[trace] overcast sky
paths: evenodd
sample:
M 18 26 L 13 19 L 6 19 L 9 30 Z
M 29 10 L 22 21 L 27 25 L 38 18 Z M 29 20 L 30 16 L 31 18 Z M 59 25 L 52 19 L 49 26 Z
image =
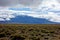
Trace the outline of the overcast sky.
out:
M 0 0 L 0 6 L 10 6 L 20 4 L 24 6 L 36 7 L 37 6 L 43 1 L 41 0 Z
M 36 7 L 41 4 L 43 1 L 46 1 L 46 0 L 0 0 L 0 6 L 12 6 L 12 5 L 17 5 L 17 4 L 23 5 L 23 6 Z M 60 0 L 57 0 L 58 2 L 60 2 Z M 48 0 L 47 1 L 48 1 Z

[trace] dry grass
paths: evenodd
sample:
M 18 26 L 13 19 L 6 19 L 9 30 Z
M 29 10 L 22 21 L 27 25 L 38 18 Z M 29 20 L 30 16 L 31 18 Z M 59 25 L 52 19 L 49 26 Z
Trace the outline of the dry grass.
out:
M 56 24 L 57 25 L 50 24 L 52 25 L 46 24 L 39 24 L 41 25 L 37 24 L 33 25 L 35 24 L 0 24 L 0 40 L 60 40 L 60 25 Z

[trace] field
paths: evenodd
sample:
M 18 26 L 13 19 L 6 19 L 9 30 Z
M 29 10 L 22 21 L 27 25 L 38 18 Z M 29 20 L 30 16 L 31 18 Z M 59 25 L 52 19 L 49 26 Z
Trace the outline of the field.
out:
M 54 25 L 56 24 L 49 24 L 51 25 L 47 24 L 39 24 L 41 25 L 37 24 L 0 24 L 0 40 L 60 40 L 60 25 L 58 24 Z

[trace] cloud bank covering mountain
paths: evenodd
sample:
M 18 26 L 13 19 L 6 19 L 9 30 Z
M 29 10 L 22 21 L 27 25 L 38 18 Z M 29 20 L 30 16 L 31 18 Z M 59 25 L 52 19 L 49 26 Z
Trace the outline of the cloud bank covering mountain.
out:
M 13 1 L 11 0 L 10 1 L 9 0 L 6 0 L 9 1 L 8 3 L 10 4 L 5 4 L 6 2 L 4 3 L 4 0 L 2 0 L 2 3 L 0 3 L 0 21 L 6 21 L 7 20 L 8 21 L 8 20 L 11 20 L 11 18 L 14 18 L 18 16 L 30 16 L 35 18 L 43 18 L 53 22 L 57 22 L 60 23 L 60 1 L 59 0 L 19 0 L 14 2 L 14 0 Z M 10 1 L 12 1 L 12 3 Z M 1 1 L 1 0 L 0 0 Z M 32 2 L 32 3 L 31 3 Z M 10 3 L 11 3 L 11 4 Z M 13 5 L 12 5 L 13 4 Z

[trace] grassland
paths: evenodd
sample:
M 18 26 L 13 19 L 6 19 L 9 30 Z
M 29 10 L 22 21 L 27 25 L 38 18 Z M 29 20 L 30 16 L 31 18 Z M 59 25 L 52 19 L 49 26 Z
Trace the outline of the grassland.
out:
M 0 24 L 0 40 L 60 40 L 60 25 L 59 24 L 53 25 L 55 24 L 48 25 L 50 24 L 39 24 L 41 25 L 37 24 L 33 25 L 35 24 Z

